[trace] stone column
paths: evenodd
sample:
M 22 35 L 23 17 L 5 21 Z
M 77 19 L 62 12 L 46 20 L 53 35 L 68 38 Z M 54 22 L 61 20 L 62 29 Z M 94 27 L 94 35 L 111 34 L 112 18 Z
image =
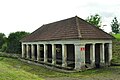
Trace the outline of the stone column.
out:
M 37 60 L 39 63 L 40 59 L 40 46 L 41 45 L 37 44 Z
M 75 44 L 75 70 L 79 70 L 77 71 L 85 69 L 85 44 Z
M 48 45 L 44 44 L 44 63 L 47 63 L 47 46 Z
M 90 47 L 90 55 L 91 67 L 95 67 L 95 44 L 92 44 Z
M 55 65 L 56 63 L 56 45 L 54 44 L 52 44 L 52 64 Z
M 67 67 L 67 52 L 66 45 L 64 44 L 62 44 L 62 67 Z
M 26 47 L 27 59 L 29 59 L 29 46 L 30 45 L 26 44 Z
M 25 47 L 23 43 L 22 46 L 22 58 L 25 58 Z
M 110 65 L 112 58 L 112 43 L 109 43 L 109 65 Z
M 34 53 L 35 55 L 34 50 L 34 44 L 31 44 L 31 50 L 32 56 L 32 60 L 35 60 L 35 56 Z
M 104 57 L 105 53 L 104 43 L 103 42 L 100 46 L 100 65 L 103 66 L 104 66 L 105 62 L 105 55 Z

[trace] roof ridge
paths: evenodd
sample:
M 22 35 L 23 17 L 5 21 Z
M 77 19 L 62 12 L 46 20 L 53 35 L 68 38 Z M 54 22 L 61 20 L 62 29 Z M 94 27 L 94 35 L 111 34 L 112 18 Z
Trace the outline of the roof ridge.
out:
M 75 19 L 78 32 L 78 38 L 81 38 L 82 37 L 80 31 L 78 18 L 79 17 L 75 16 Z

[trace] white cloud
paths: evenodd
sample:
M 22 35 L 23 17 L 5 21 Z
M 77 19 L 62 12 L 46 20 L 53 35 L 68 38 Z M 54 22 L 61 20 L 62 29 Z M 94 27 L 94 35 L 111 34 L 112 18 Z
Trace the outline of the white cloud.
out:
M 109 32 L 110 30 L 110 25 L 109 25 L 112 20 L 114 16 L 117 16 L 120 21 L 120 4 L 119 0 L 99 0 L 63 0 L 1 0 L 0 3 L 0 32 L 2 32 L 8 35 L 11 32 L 20 31 L 24 31 L 31 32 L 33 31 L 42 25 L 45 24 L 49 23 L 63 19 L 65 19 L 77 15 L 80 17 L 85 19 L 88 16 L 97 13 L 101 15 L 104 22 L 103 24 L 107 24 L 108 25 L 107 27 L 109 28 L 105 28 L 105 31 Z

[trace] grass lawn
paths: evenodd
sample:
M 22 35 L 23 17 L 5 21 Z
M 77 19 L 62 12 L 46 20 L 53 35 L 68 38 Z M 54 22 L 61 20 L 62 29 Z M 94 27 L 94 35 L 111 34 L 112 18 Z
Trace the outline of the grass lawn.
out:
M 0 58 L 0 80 L 45 80 L 43 79 L 48 80 L 69 80 L 67 79 L 72 80 L 119 80 L 120 78 L 120 66 L 113 66 L 105 68 L 97 69 L 89 70 L 81 72 L 72 73 L 68 73 L 58 72 L 53 70 L 47 69 L 46 68 L 34 65 L 23 62 L 19 61 L 21 60 L 11 58 L 1 57 Z
M 34 74 L 28 72 L 21 68 L 22 65 L 21 62 L 16 59 L 8 58 L 0 57 L 0 80 L 43 80 L 43 79 Z
M 120 34 L 112 34 L 116 39 L 120 40 Z

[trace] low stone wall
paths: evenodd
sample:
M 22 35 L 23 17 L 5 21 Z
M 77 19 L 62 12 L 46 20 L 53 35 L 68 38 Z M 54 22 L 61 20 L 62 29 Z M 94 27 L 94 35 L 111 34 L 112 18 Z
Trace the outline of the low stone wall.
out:
M 21 58 L 21 54 L 10 53 L 0 52 L 0 57 L 4 57 L 13 58 Z

